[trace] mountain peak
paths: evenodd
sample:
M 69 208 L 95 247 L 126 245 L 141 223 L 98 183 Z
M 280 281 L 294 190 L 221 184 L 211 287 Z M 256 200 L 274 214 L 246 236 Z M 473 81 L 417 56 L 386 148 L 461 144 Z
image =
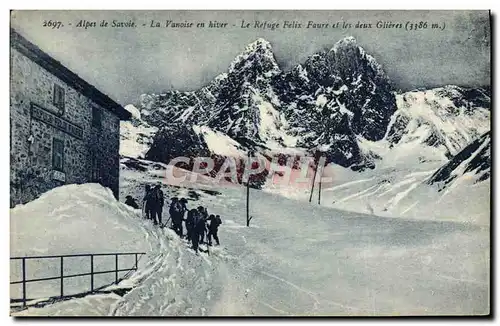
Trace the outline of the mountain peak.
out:
M 344 48 L 348 48 L 357 47 L 361 48 L 358 44 L 356 38 L 352 36 L 347 36 L 342 39 L 336 42 L 330 51 L 334 51 L 335 52 L 340 49 Z
M 336 42 L 330 51 L 330 53 L 334 53 L 336 56 L 340 54 L 343 57 L 348 60 L 352 60 L 353 56 L 353 52 L 358 54 L 356 55 L 367 60 L 372 69 L 382 76 L 385 76 L 385 72 L 384 72 L 382 67 L 373 56 L 367 53 L 363 47 L 359 45 L 355 37 L 351 36 L 348 36 Z
M 260 49 L 270 51 L 272 51 L 272 47 L 270 43 L 270 42 L 263 38 L 259 38 L 254 41 L 248 44 L 245 49 L 243 53 L 254 52 Z
M 279 73 L 280 70 L 274 56 L 270 42 L 262 38 L 259 38 L 254 41 L 246 46 L 245 50 L 234 59 L 230 66 L 229 70 L 230 72 L 235 70 L 247 61 L 255 62 L 259 61 L 263 61 L 267 62 L 266 67 L 266 71 L 272 72 L 272 74 Z
M 336 42 L 334 46 L 347 45 L 357 45 L 357 41 L 355 37 L 353 36 L 347 36 L 342 39 Z

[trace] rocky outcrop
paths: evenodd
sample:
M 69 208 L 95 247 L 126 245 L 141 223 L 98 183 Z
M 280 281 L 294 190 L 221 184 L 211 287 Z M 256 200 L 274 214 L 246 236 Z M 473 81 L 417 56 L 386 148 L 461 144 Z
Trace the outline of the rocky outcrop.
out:
M 441 190 L 457 178 L 470 173 L 475 182 L 480 182 L 490 178 L 491 162 L 491 132 L 488 132 L 472 142 L 456 155 L 447 163 L 435 172 L 428 181 L 429 184 L 440 184 L 439 190 Z

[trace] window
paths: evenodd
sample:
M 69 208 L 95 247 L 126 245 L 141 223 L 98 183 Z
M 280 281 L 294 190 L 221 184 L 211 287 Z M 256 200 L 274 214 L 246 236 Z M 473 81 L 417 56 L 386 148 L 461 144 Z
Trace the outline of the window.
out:
M 101 128 L 101 117 L 102 113 L 100 109 L 100 108 L 92 106 L 92 126 L 99 129 Z
M 65 103 L 65 92 L 64 88 L 56 84 L 54 84 L 53 97 L 53 105 L 59 109 L 60 114 L 64 113 Z
M 64 166 L 64 141 L 56 138 L 53 138 L 52 155 L 52 160 L 53 170 L 55 170 L 63 172 Z
M 98 157 L 97 152 L 95 149 L 91 151 L 91 181 L 94 182 L 99 182 L 100 180 L 100 171 Z

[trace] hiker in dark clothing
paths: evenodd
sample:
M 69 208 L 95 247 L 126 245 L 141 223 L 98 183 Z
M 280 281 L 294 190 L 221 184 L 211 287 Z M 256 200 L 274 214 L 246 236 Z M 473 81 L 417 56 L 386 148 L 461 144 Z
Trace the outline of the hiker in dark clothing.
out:
M 175 209 L 177 205 L 178 201 L 178 199 L 177 197 L 173 197 L 171 200 L 171 202 L 169 208 L 169 214 L 172 221 L 172 224 L 171 229 L 177 232 L 176 229 L 176 218 Z
M 190 227 L 190 235 L 192 243 L 192 249 L 196 252 L 198 252 L 199 245 L 200 233 L 204 232 L 205 225 L 203 217 L 200 208 L 203 208 L 200 206 L 197 211 L 194 209 L 189 212 L 191 216 L 188 216 L 188 218 L 192 218 L 192 224 Z
M 125 204 L 135 209 L 139 209 L 139 206 L 133 197 L 129 195 L 127 195 L 126 198 Z
M 188 241 L 192 241 L 193 230 L 194 222 L 194 215 L 197 214 L 197 210 L 195 209 L 190 209 L 192 210 L 188 211 L 187 217 L 185 221 L 186 229 L 187 232 L 186 237 Z
M 151 190 L 152 206 L 152 218 L 155 225 L 159 224 L 162 225 L 162 214 L 164 202 L 164 195 L 162 190 L 161 189 L 161 185 L 156 185 L 152 191 Z
M 145 194 L 143 200 L 143 209 L 145 214 L 145 218 L 148 219 L 152 219 L 152 210 L 153 206 L 152 195 L 152 190 L 150 186 L 151 185 L 145 185 Z
M 185 219 L 184 218 L 185 213 L 188 211 L 187 204 L 187 200 L 184 198 L 182 198 L 178 201 L 180 202 L 182 206 L 182 210 L 179 227 L 180 235 L 182 238 L 183 234 L 183 228 L 182 224 Z
M 222 221 L 219 215 L 214 216 L 212 213 L 209 218 L 210 223 L 208 229 L 209 227 L 208 238 L 208 245 L 211 246 L 213 241 L 211 239 L 212 235 L 215 240 L 217 245 L 221 245 L 220 244 L 218 236 L 218 228 L 222 223 Z
M 199 209 L 193 209 L 189 211 L 188 216 L 186 223 L 186 227 L 188 230 L 189 237 L 191 240 L 192 246 L 193 244 L 192 249 L 196 252 L 198 252 L 198 245 L 200 240 L 200 236 L 199 232 L 200 228 L 199 225 L 202 218 Z
M 182 223 L 185 211 L 184 212 L 185 206 L 182 202 L 183 201 L 179 201 L 177 197 L 173 197 L 172 200 L 169 210 L 169 213 L 172 220 L 172 228 L 181 238 L 183 234 L 183 232 Z
M 204 242 L 206 231 L 207 233 L 207 227 L 208 213 L 207 209 L 201 206 L 199 208 L 200 215 L 201 213 L 202 221 L 199 223 L 203 223 L 203 229 L 200 225 L 199 238 L 200 236 L 199 243 L 202 244 L 206 242 Z M 201 211 L 200 209 L 201 207 Z

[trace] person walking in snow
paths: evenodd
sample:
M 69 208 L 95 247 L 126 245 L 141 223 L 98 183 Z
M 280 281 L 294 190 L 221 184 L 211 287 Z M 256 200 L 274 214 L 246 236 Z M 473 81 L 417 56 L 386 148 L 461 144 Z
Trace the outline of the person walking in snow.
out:
M 190 211 L 192 220 L 191 232 L 192 249 L 197 253 L 199 249 L 199 245 L 200 235 L 201 232 L 204 232 L 203 227 L 204 229 L 204 222 L 202 212 L 202 208 L 201 206 L 196 210 L 194 210 L 194 209 Z
M 185 213 L 187 210 L 187 199 L 183 197 L 183 198 L 180 199 L 180 202 L 182 205 Z
M 180 235 L 182 238 L 183 234 L 183 228 L 182 224 L 185 219 L 184 218 L 185 214 L 188 210 L 187 205 L 187 199 L 183 197 L 184 198 L 181 198 L 179 202 L 180 202 L 182 206 L 182 210 L 181 215 L 179 226 Z
M 172 221 L 172 225 L 171 229 L 175 231 L 176 229 L 176 225 L 175 210 L 177 206 L 178 202 L 178 198 L 177 197 L 173 197 L 172 199 L 171 197 L 171 202 L 169 208 L 169 214 Z
M 193 236 L 194 220 L 194 216 L 199 212 L 195 209 L 190 209 L 192 210 L 188 211 L 187 217 L 185 221 L 186 229 L 187 232 L 186 237 L 188 241 L 192 242 L 193 240 Z
M 133 197 L 129 195 L 127 195 L 126 198 L 125 204 L 135 209 L 139 209 L 139 206 Z
M 178 235 L 182 238 L 183 232 L 182 223 L 184 214 L 184 210 L 185 206 L 181 201 L 179 201 L 177 197 L 173 197 L 172 200 L 169 210 L 169 212 L 172 222 L 172 228 L 176 233 Z
M 211 238 L 213 237 L 215 240 L 217 245 L 221 245 L 220 244 L 218 236 L 218 228 L 222 223 L 222 219 L 221 221 L 220 215 L 215 215 L 211 214 L 209 218 L 210 223 L 208 227 L 209 231 L 207 236 L 208 240 L 208 245 L 211 246 L 212 242 Z
M 145 185 L 145 194 L 143 200 L 143 209 L 145 216 L 146 219 L 152 219 L 152 211 L 153 207 L 152 190 L 150 186 L 150 185 Z
M 207 232 L 207 222 L 209 215 L 206 207 L 199 206 L 199 208 L 198 208 L 202 218 L 202 222 L 201 220 L 200 223 L 203 223 L 203 227 L 200 226 L 199 237 L 200 235 L 199 243 L 201 244 L 205 243 L 205 235 Z
M 161 189 L 161 185 L 157 184 L 152 191 L 152 215 L 153 221 L 155 225 L 159 224 L 161 227 L 162 223 L 162 214 L 164 202 L 164 195 L 162 190 Z
M 205 230 L 205 221 L 203 217 L 203 207 L 199 206 L 197 210 L 194 210 L 194 209 L 190 211 L 192 218 L 192 223 L 193 223 L 191 231 L 192 249 L 197 253 L 199 249 L 199 244 L 200 236 Z

